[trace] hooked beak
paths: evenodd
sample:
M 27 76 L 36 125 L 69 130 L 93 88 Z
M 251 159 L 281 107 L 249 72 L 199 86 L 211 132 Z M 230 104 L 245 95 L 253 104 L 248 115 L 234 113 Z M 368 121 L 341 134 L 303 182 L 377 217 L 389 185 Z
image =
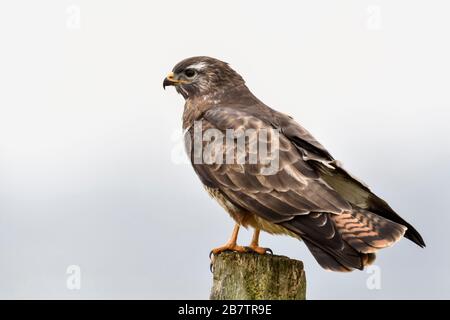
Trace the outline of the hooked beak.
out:
M 179 80 L 175 79 L 174 74 L 173 72 L 170 72 L 164 80 L 163 83 L 163 88 L 164 90 L 166 86 L 174 86 L 184 82 L 181 80 Z

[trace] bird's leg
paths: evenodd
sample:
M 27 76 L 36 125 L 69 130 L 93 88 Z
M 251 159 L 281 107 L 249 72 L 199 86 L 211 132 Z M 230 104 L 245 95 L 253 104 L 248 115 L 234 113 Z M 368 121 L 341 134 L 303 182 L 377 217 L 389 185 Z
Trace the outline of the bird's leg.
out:
M 225 245 L 212 249 L 210 253 L 210 257 L 213 253 L 215 255 L 220 253 L 224 251 L 246 252 L 246 248 L 245 248 L 241 246 L 237 245 L 237 241 L 239 229 L 240 228 L 239 224 L 236 223 L 233 230 L 232 234 L 230 238 Z
M 255 252 L 259 254 L 264 254 L 268 253 L 273 254 L 272 250 L 269 248 L 260 247 L 259 245 L 259 241 L 260 229 L 255 229 L 253 234 L 251 243 L 250 244 L 247 248 L 251 251 Z

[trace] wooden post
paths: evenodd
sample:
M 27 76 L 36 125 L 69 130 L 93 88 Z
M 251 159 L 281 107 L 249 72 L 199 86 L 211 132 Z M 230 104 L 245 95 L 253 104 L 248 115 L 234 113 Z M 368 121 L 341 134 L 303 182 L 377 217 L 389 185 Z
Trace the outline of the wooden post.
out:
M 211 290 L 210 299 L 215 300 L 258 300 L 262 299 L 273 300 L 306 300 L 306 279 L 302 261 L 290 259 L 284 256 L 268 255 L 262 255 L 251 253 L 224 252 L 214 257 L 213 268 L 213 285 Z

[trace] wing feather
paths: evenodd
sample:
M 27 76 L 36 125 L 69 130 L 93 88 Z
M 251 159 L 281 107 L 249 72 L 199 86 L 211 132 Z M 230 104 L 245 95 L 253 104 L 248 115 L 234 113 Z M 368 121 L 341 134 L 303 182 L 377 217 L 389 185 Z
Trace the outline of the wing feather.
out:
M 289 117 L 267 108 L 248 109 L 216 106 L 202 114 L 202 133 L 210 129 L 218 130 L 225 136 L 228 129 L 249 132 L 245 145 L 246 155 L 239 154 L 238 149 L 216 139 L 201 142 L 203 149 L 222 152 L 223 159 L 232 160 L 231 163 L 198 164 L 193 162 L 193 167 L 205 185 L 218 190 L 235 206 L 252 213 L 264 220 L 281 226 L 302 238 L 317 260 L 324 268 L 337 271 L 349 271 L 362 268 L 374 260 L 376 250 L 392 245 L 402 237 L 408 225 L 391 213 L 386 215 L 379 214 L 385 212 L 387 204 L 371 193 L 368 188 L 345 172 L 331 156 L 326 149 L 305 130 Z M 268 132 L 268 136 L 276 134 L 275 129 L 279 132 L 278 152 L 278 166 L 269 174 L 265 173 L 269 163 L 247 163 L 254 150 L 248 145 L 255 141 L 261 142 L 260 132 Z M 193 141 L 194 131 L 191 127 L 187 133 Z M 244 164 L 237 160 L 246 160 Z M 268 142 L 269 151 L 272 145 Z
M 296 215 L 314 211 L 330 212 L 338 214 L 351 209 L 351 205 L 326 183 L 308 163 L 304 161 L 296 148 L 284 135 L 280 133 L 280 144 L 285 147 L 279 150 L 279 166 L 273 174 L 263 174 L 264 169 L 267 165 L 261 163 L 251 164 L 246 163 L 238 166 L 234 164 L 194 164 L 196 171 L 204 176 L 202 180 L 213 181 L 213 185 L 229 196 L 238 191 L 248 195 L 259 204 L 284 215 Z M 206 112 L 202 119 L 202 128 L 203 132 L 209 129 L 221 130 L 224 134 L 228 128 L 237 131 L 251 128 L 254 133 L 249 135 L 249 141 L 256 140 L 262 130 L 269 132 L 276 130 L 270 124 L 258 118 L 243 112 L 232 109 L 217 107 Z M 203 148 L 209 150 L 216 148 L 210 145 L 220 142 L 214 140 L 204 142 Z M 243 208 L 258 215 L 256 210 L 247 203 L 242 203 Z M 228 146 L 222 146 L 224 156 L 229 153 Z M 237 161 L 237 150 L 233 151 L 234 158 L 233 162 Z M 277 221 L 280 217 L 274 216 L 273 221 Z M 249 149 L 247 141 L 245 148 Z

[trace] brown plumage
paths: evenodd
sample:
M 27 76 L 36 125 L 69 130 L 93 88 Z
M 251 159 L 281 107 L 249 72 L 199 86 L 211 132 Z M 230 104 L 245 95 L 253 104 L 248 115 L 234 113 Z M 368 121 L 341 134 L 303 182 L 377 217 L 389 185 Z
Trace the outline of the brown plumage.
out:
M 369 188 L 346 172 L 321 144 L 315 140 L 313 136 L 290 117 L 268 107 L 252 94 L 241 77 L 224 62 L 208 57 L 194 57 L 182 61 L 174 67 L 173 71 L 164 81 L 164 86 L 175 85 L 177 90 L 186 100 L 183 117 L 183 127 L 186 133 L 187 150 L 191 157 L 193 168 L 212 197 L 216 199 L 239 225 L 248 226 L 274 234 L 286 234 L 303 240 L 321 266 L 334 271 L 349 271 L 363 268 L 374 261 L 376 251 L 391 245 L 400 239 L 403 235 L 423 248 L 425 244 L 419 233 L 409 224 L 394 212 L 388 204 L 371 192 Z M 270 136 L 278 133 L 278 167 L 267 175 L 267 163 L 252 163 L 239 161 L 239 152 L 216 140 L 206 139 L 200 142 L 203 149 L 216 150 L 215 154 L 223 159 L 228 156 L 233 159 L 233 163 L 202 162 L 196 161 L 193 146 L 196 121 L 201 123 L 200 129 L 203 134 L 210 130 L 216 130 L 224 134 L 230 129 L 238 132 L 251 129 L 246 141 L 245 156 L 246 161 L 253 155 L 249 144 L 261 138 L 260 133 L 264 131 Z

